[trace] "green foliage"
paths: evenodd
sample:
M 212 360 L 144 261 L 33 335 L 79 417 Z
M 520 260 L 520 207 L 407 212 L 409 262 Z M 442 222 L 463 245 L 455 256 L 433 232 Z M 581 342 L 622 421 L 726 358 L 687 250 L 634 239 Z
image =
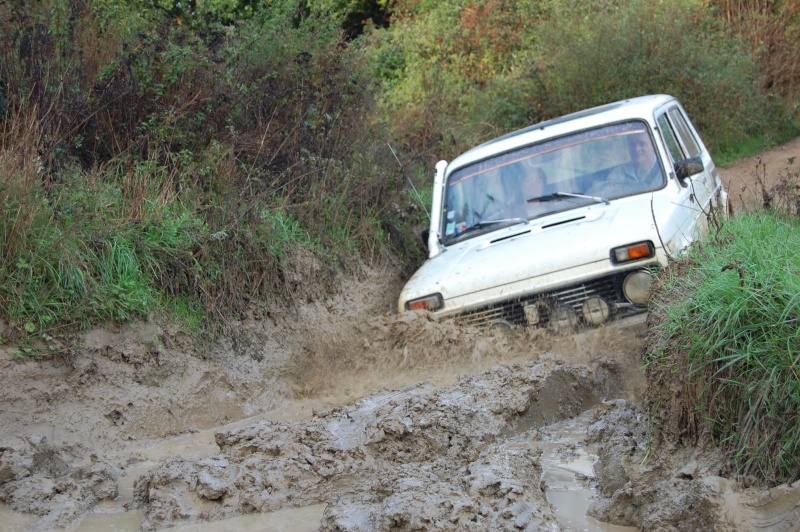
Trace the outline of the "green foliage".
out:
M 374 31 L 366 38 L 374 75 L 383 83 L 382 106 L 392 122 L 399 149 L 417 156 L 426 156 L 429 162 L 435 157 L 449 157 L 487 135 L 487 128 L 475 115 L 477 108 L 474 103 L 493 80 L 512 73 L 516 60 L 516 55 L 529 47 L 537 36 L 533 30 L 542 13 L 538 2 L 448 0 L 437 2 L 404 2 L 394 7 L 392 25 L 385 31 Z
M 796 423 L 800 410 L 800 389 L 797 385 L 800 338 L 800 259 L 796 252 L 800 245 L 800 224 L 797 217 L 774 212 L 759 212 L 741 216 L 728 222 L 713 244 L 695 250 L 681 276 L 673 276 L 663 293 L 672 294 L 661 303 L 670 306 L 666 321 L 657 326 L 657 335 L 669 348 L 667 357 L 655 351 L 648 354 L 653 375 L 666 370 L 672 375 L 677 368 L 699 384 L 689 388 L 698 395 L 686 398 L 698 405 L 700 427 L 687 420 L 685 430 L 699 432 L 708 430 L 715 442 L 728 452 L 738 473 L 756 475 L 772 484 L 800 479 L 800 428 Z M 764 242 L 780 242 L 780 245 L 764 247 Z
M 540 45 L 535 64 L 541 72 L 541 87 L 536 100 L 552 116 L 607 102 L 650 93 L 667 93 L 676 96 L 685 104 L 711 150 L 719 150 L 736 142 L 745 135 L 774 130 L 781 123 L 783 111 L 777 101 L 769 98 L 762 92 L 757 64 L 743 40 L 730 33 L 723 22 L 713 16 L 704 3 L 691 0 L 676 2 L 654 2 L 643 0 L 621 0 L 599 6 L 565 1 L 559 4 L 549 23 L 539 26 Z
M 743 2 L 739 0 L 709 0 L 719 17 L 727 21 L 737 33 L 746 40 L 756 56 L 763 81 L 762 86 L 772 94 L 778 95 L 789 102 L 794 102 L 795 107 L 794 112 L 797 118 L 797 104 L 800 97 L 800 68 L 796 59 L 800 54 L 800 4 L 795 0 L 772 0 L 764 2 Z
M 258 299 L 295 297 L 305 291 L 323 291 L 337 264 L 359 255 L 374 256 L 387 244 L 380 220 L 392 199 L 402 194 L 402 178 L 382 138 L 384 130 L 371 119 L 372 84 L 362 65 L 360 44 L 346 45 L 331 8 L 344 14 L 349 5 L 315 6 L 300 13 L 294 0 L 184 4 L 149 2 L 116 3 L 97 0 L 87 5 L 61 0 L 24 5 L 0 4 L 0 25 L 5 31 L 0 34 L 0 71 L 9 117 L 0 133 L 0 193 L 5 204 L 0 226 L 6 244 L 0 257 L 0 311 L 22 335 L 28 322 L 39 335 L 50 327 L 106 320 L 124 321 L 169 309 L 197 324 L 199 311 L 206 322 L 224 322 Z M 235 13 L 236 24 L 226 25 L 235 5 L 254 7 L 246 17 Z M 314 272 L 316 282 L 304 284 L 297 271 Z M 29 47 L 20 55 L 19 42 Z
M 794 132 L 788 125 L 793 103 L 767 90 L 757 51 L 746 39 L 733 32 L 727 22 L 709 3 L 698 0 L 663 1 L 623 0 L 589 3 L 574 0 L 506 2 L 500 0 L 477 2 L 450 0 L 443 2 L 399 2 L 390 28 L 370 35 L 370 52 L 375 75 L 382 83 L 384 109 L 395 127 L 401 149 L 426 157 L 430 165 L 438 158 L 449 158 L 487 138 L 552 117 L 612 101 L 653 93 L 669 93 L 681 99 L 711 150 L 726 159 L 739 152 L 742 138 L 757 138 L 768 144 L 785 139 Z
M 211 24 L 231 24 L 251 17 L 259 8 L 262 0 L 129 0 L 125 2 L 115 2 L 107 0 L 94 0 L 93 7 L 106 20 L 113 15 L 121 16 L 126 20 L 130 14 L 134 17 L 165 18 L 170 19 L 181 25 L 185 24 L 195 28 L 201 28 Z

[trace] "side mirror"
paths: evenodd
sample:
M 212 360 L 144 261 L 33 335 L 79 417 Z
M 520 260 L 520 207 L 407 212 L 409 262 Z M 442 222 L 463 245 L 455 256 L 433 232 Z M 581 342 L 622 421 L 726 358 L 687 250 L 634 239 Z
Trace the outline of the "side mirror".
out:
M 674 164 L 674 169 L 677 177 L 682 186 L 686 186 L 685 181 L 688 178 L 704 171 L 704 168 L 702 160 L 700 156 L 697 156 L 679 161 Z

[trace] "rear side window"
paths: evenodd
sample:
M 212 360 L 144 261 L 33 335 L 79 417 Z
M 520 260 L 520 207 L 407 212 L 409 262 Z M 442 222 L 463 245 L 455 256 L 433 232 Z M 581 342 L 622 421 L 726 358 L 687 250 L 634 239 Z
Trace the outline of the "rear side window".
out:
M 701 151 L 698 143 L 685 117 L 677 107 L 673 107 L 666 112 L 657 117 L 657 122 L 663 138 L 672 159 L 673 163 L 681 160 L 700 155 Z

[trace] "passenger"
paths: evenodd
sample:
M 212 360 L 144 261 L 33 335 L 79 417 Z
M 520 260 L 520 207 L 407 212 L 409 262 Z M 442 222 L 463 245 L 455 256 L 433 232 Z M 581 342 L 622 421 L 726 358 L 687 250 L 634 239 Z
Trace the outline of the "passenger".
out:
M 532 218 L 550 210 L 548 206 L 542 202 L 528 201 L 532 199 L 539 198 L 545 195 L 545 191 L 547 179 L 545 172 L 540 168 L 533 168 L 523 177 L 521 185 L 522 198 L 525 203 L 526 217 Z

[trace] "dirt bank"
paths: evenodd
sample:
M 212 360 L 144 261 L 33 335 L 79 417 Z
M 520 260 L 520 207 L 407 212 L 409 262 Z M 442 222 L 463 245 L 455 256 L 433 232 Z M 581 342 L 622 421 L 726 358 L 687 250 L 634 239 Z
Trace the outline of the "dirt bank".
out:
M 551 495 L 555 488 L 543 482 L 544 444 L 558 438 L 562 419 L 582 420 L 576 437 L 557 448 L 561 467 L 578 455 L 590 456 L 594 467 L 580 472 L 565 469 L 574 482 L 592 491 L 593 501 L 588 513 L 600 520 L 643 529 L 794 530 L 800 520 L 800 486 L 784 486 L 765 492 L 734 479 L 712 450 L 676 446 L 654 437 L 648 414 L 640 402 L 646 384 L 640 366 L 646 328 L 602 329 L 563 338 L 523 329 L 513 334 L 464 328 L 419 316 L 394 314 L 394 302 L 402 282 L 394 268 L 364 269 L 357 278 L 341 279 L 338 295 L 290 307 L 257 307 L 239 320 L 224 337 L 205 341 L 173 326 L 154 321 L 123 327 L 98 328 L 64 340 L 60 356 L 19 358 L 14 345 L 0 348 L 0 497 L 1 530 L 102 529 L 80 524 L 86 512 L 124 502 L 135 528 L 152 529 L 325 504 L 319 530 L 403 530 L 569 529 Z M 719 169 L 735 200 L 744 197 L 739 188 L 758 167 L 750 160 L 736 167 Z M 800 148 L 800 139 L 761 157 L 779 175 Z M 189 442 L 162 452 L 166 443 Z

